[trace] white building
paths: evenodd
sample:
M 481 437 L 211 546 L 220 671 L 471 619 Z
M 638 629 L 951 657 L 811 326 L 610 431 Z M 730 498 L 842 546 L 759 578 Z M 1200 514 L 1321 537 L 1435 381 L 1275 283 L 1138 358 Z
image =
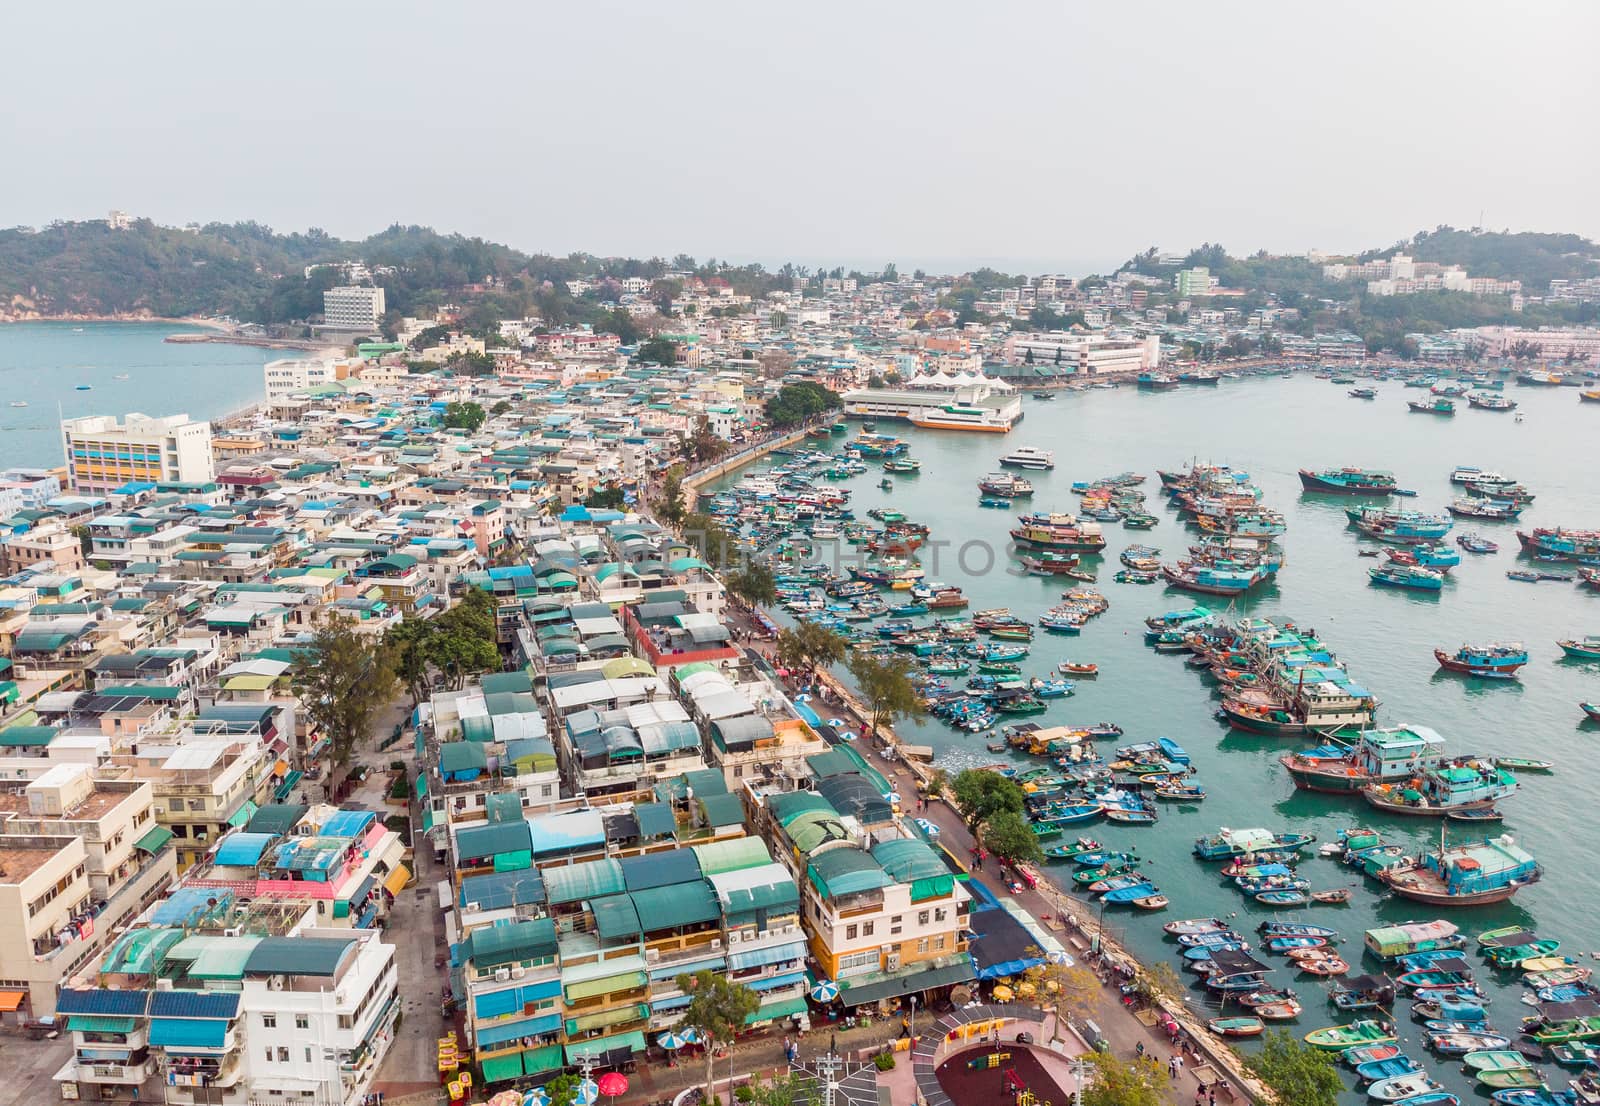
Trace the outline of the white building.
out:
M 1136 373 L 1157 368 L 1160 361 L 1159 337 L 1133 338 L 1114 338 L 1065 332 L 1011 335 L 1006 344 L 1007 361 L 1014 364 L 1032 364 L 1038 366 L 1055 366 L 1074 375 L 1093 376 L 1123 373 Z
M 385 293 L 383 287 L 355 286 L 337 286 L 324 291 L 324 324 L 329 330 L 348 331 L 375 331 L 385 311 Z
M 266 399 L 270 402 L 342 380 L 361 366 L 362 362 L 328 354 L 312 358 L 289 358 L 270 361 L 264 366 L 263 375 Z
M 111 492 L 131 482 L 160 483 L 210 483 L 215 475 L 209 422 L 192 421 L 187 414 L 154 417 L 135 412 L 127 414 L 121 423 L 113 416 L 91 416 L 64 420 L 61 425 L 70 486 L 76 491 Z

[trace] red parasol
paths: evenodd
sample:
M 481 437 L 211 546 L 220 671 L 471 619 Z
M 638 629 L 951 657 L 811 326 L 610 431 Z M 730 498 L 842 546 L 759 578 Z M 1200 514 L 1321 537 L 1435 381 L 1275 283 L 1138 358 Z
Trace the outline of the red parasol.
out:
M 601 1094 L 611 1098 L 626 1094 L 629 1088 L 629 1081 L 625 1075 L 617 1072 L 608 1072 L 598 1078 L 598 1089 Z

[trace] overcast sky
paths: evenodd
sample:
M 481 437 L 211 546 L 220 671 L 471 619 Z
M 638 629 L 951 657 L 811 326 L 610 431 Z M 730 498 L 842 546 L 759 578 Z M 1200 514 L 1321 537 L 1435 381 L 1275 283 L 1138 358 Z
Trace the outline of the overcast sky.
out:
M 1239 252 L 1363 249 L 1442 224 L 1600 233 L 1600 5 L 1589 3 L 1178 3 L 827 2 L 371 4 L 328 0 L 313 4 L 18 5 L 7 10 L 0 141 L 0 226 L 100 217 L 111 207 L 167 222 L 257 219 L 283 231 L 315 226 L 356 238 L 398 221 L 485 236 L 531 250 L 857 265 L 944 268 L 991 264 L 1036 270 L 1101 270 L 1151 244 L 1177 251 L 1210 239 Z

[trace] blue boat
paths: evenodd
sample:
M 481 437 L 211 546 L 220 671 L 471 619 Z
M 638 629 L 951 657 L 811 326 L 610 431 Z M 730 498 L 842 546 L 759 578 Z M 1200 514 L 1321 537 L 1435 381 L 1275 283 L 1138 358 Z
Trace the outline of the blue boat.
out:
M 1171 762 L 1181 765 L 1187 766 L 1191 763 L 1190 758 L 1184 749 L 1172 739 L 1165 737 L 1157 738 L 1157 743 L 1166 759 Z
M 1410 1057 L 1403 1054 L 1392 1058 L 1359 1064 L 1355 1069 L 1358 1077 L 1364 1082 L 1372 1082 L 1421 1070 L 1421 1066 Z
M 1368 573 L 1372 583 L 1376 585 L 1427 591 L 1438 591 L 1442 589 L 1444 577 L 1442 573 L 1416 566 L 1393 563 L 1386 565 L 1369 568 Z
M 1137 884 L 1106 892 L 1102 897 L 1102 901 L 1109 903 L 1128 903 L 1140 899 L 1150 897 L 1158 893 L 1158 889 L 1150 883 L 1143 882 Z

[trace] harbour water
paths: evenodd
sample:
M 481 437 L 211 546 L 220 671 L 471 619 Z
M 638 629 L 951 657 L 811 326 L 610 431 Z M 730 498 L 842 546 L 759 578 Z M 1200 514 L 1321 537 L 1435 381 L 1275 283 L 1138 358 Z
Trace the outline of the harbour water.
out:
M 1189 853 L 1195 838 L 1225 826 L 1313 832 L 1326 843 L 1343 827 L 1365 824 L 1415 848 L 1438 844 L 1439 821 L 1382 816 L 1357 798 L 1297 792 L 1276 757 L 1307 742 L 1234 733 L 1214 718 L 1212 686 L 1178 657 L 1157 655 L 1142 642 L 1143 618 L 1196 603 L 1223 608 L 1228 601 L 1112 581 L 1118 552 L 1132 544 L 1156 545 L 1168 561 L 1198 538 L 1165 504 L 1155 472 L 1199 459 L 1246 470 L 1287 520 L 1286 565 L 1275 583 L 1234 604 L 1234 612 L 1287 617 L 1314 629 L 1380 701 L 1379 725 L 1419 722 L 1443 733 L 1452 752 L 1526 756 L 1555 761 L 1554 775 L 1525 775 L 1519 793 L 1503 801 L 1503 828 L 1543 862 L 1545 877 L 1504 906 L 1444 911 L 1394 898 L 1335 861 L 1311 856 L 1300 867 L 1316 889 L 1351 888 L 1350 906 L 1304 906 L 1299 918 L 1339 928 L 1354 974 L 1379 967 L 1360 953 L 1364 929 L 1401 920 L 1449 917 L 1467 934 L 1522 923 L 1599 970 L 1600 865 L 1594 861 L 1593 805 L 1600 788 L 1600 726 L 1584 721 L 1578 702 L 1600 698 L 1600 666 L 1564 660 L 1556 640 L 1600 632 L 1600 594 L 1569 583 L 1511 582 L 1504 572 L 1534 563 L 1518 556 L 1515 529 L 1546 525 L 1600 527 L 1600 491 L 1581 455 L 1600 430 L 1600 404 L 1580 403 L 1575 388 L 1505 387 L 1525 417 L 1460 407 L 1453 419 L 1409 413 L 1405 401 L 1423 392 L 1384 382 L 1374 402 L 1347 398 L 1345 387 L 1301 377 L 1222 381 L 1222 386 L 1149 394 L 1128 387 L 1025 400 L 1026 418 L 1008 437 L 928 431 L 885 421 L 877 431 L 907 439 L 922 472 L 892 475 L 893 491 L 882 491 L 878 466 L 847 482 L 857 518 L 876 505 L 892 505 L 951 545 L 922 559 L 929 578 L 963 586 L 974 609 L 1006 607 L 1032 621 L 1073 581 L 1016 575 L 1006 541 L 1015 512 L 979 508 L 976 482 L 1004 452 L 1025 444 L 1054 449 L 1056 469 L 1026 474 L 1038 490 L 1017 511 L 1078 510 L 1069 484 L 1129 470 L 1145 474 L 1150 507 L 1163 521 L 1152 531 L 1130 531 L 1108 522 L 1098 586 L 1112 606 L 1074 638 L 1038 633 L 1023 673 L 1048 676 L 1061 659 L 1098 663 L 1100 674 L 1032 720 L 1042 725 L 1116 721 L 1130 743 L 1171 736 L 1189 752 L 1208 797 L 1197 805 L 1161 803 L 1161 822 L 1148 828 L 1093 824 L 1079 830 L 1116 849 L 1135 848 L 1172 907 L 1149 916 L 1108 908 L 1106 925 L 1145 960 L 1179 965 L 1178 948 L 1160 929 L 1169 919 L 1217 915 L 1248 931 L 1275 913 L 1247 899 Z M 1417 498 L 1390 500 L 1395 507 L 1439 512 L 1458 494 L 1447 474 L 1462 463 L 1497 470 L 1525 483 L 1538 497 L 1518 524 L 1459 519 L 1449 538 L 1474 529 L 1500 544 L 1498 555 L 1465 555 L 1440 594 L 1372 587 L 1356 533 L 1343 513 L 1355 499 L 1302 493 L 1296 470 L 1347 465 L 1389 469 Z M 1494 640 L 1522 640 L 1533 654 L 1519 681 L 1483 681 L 1440 673 L 1431 650 Z M 990 736 L 961 734 L 931 721 L 899 729 L 904 740 L 935 747 L 938 764 L 953 771 L 1007 758 L 984 751 Z M 1344 1020 L 1325 998 L 1325 985 L 1277 964 L 1268 983 L 1297 989 L 1306 1011 L 1282 1027 L 1297 1033 Z M 1513 1035 L 1527 1009 L 1514 976 L 1482 965 L 1476 974 L 1494 994 L 1489 1020 Z M 1466 1100 L 1471 1090 L 1458 1065 L 1426 1053 L 1420 1027 L 1402 1003 L 1399 1022 L 1405 1050 Z M 1476 827 L 1447 823 L 1452 842 L 1484 837 Z M 1208 1011 L 1203 990 L 1188 992 L 1196 1011 Z M 1548 1065 L 1554 1087 L 1567 1080 Z
M 99 323 L 31 322 L 0 325 L 0 467 L 49 467 L 62 463 L 58 419 L 96 414 L 122 415 L 131 410 L 157 415 L 185 412 L 198 419 L 216 418 L 262 399 L 262 365 L 285 354 L 279 351 L 216 343 L 165 343 L 169 334 L 197 332 L 198 328 L 178 323 Z M 16 401 L 26 402 L 26 407 L 9 406 Z

